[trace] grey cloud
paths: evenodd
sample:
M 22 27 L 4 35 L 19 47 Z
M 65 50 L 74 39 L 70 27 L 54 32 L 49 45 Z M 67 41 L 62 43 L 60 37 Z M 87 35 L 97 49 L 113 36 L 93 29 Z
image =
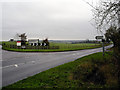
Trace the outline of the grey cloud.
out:
M 75 0 L 56 0 L 58 1 L 52 0 L 47 0 L 48 2 L 43 1 L 45 0 L 40 0 L 40 2 L 39 3 L 33 2 L 26 2 L 28 3 L 23 2 L 17 3 L 19 2 L 3 3 L 2 7 L 3 13 L 2 21 L 3 20 L 2 25 L 3 23 L 3 38 L 4 40 L 8 40 L 10 38 L 14 37 L 15 34 L 18 33 L 26 32 L 29 38 L 41 38 L 48 37 L 51 39 L 85 39 L 89 38 L 90 39 L 94 39 L 94 36 L 96 33 L 95 29 L 92 27 L 88 21 L 92 18 L 92 15 L 90 9 L 79 0 L 73 1 Z M 85 7 L 85 8 L 82 7 L 86 6 Z

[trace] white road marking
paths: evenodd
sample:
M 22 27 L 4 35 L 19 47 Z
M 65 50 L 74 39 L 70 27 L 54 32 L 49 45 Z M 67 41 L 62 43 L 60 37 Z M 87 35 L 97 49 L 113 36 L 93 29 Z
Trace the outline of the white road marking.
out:
M 77 54 L 73 54 L 71 55 L 75 55 Z
M 31 61 L 33 63 L 36 61 Z
M 28 63 L 35 63 L 35 61 L 31 61 L 27 62 L 16 64 L 11 65 L 2 67 L 0 69 L 5 68 L 13 67 L 17 67 Z
M 8 65 L 10 66 L 5 66 L 0 69 L 4 68 L 8 68 L 13 66 L 15 65 Z
M 18 65 L 16 64 L 13 66 L 18 67 Z

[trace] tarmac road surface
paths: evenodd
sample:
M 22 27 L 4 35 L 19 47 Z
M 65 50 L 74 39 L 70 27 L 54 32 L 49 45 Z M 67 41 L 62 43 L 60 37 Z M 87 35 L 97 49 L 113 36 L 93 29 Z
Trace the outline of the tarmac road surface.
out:
M 74 51 L 60 52 L 45 52 L 47 53 L 39 52 L 34 53 L 32 52 L 27 52 L 29 53 L 23 52 L 14 52 L 6 51 L 1 49 L 1 45 L 0 48 L 0 52 L 2 52 L 0 56 L 0 59 L 2 55 L 2 60 L 0 60 L 0 64 L 2 61 L 2 67 L 0 67 L 1 70 L 2 68 L 2 86 L 4 86 L 14 83 L 18 81 L 26 78 L 30 76 L 34 75 L 43 71 L 54 67 L 68 62 L 73 61 L 84 56 L 92 54 L 98 52 L 102 52 L 102 48 L 93 49 L 85 50 Z M 112 45 L 105 47 L 106 48 L 112 47 Z

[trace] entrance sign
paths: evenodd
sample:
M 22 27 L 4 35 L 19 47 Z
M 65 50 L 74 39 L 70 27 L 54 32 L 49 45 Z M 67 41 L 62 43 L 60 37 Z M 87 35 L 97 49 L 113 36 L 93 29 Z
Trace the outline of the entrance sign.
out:
M 21 41 L 17 41 L 17 46 L 21 46 Z
M 97 36 L 94 38 L 99 39 L 103 39 L 103 36 Z

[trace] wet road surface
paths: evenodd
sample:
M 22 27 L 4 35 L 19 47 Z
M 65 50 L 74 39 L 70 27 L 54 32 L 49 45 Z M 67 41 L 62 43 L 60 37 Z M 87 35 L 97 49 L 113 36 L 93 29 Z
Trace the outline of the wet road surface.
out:
M 36 74 L 41 72 L 42 71 L 49 69 L 54 67 L 68 62 L 73 61 L 81 57 L 98 52 L 101 52 L 102 50 L 102 48 L 93 49 L 85 50 L 74 51 L 62 52 L 45 52 L 47 53 L 39 52 L 34 53 L 32 52 L 27 53 L 25 52 L 13 52 L 2 50 L 0 46 L 0 52 L 3 52 L 1 53 L 0 53 L 2 57 L 2 60 L 0 60 L 0 64 L 2 61 L 2 67 L 0 67 L 1 70 L 2 68 L 2 85 L 5 86 L 11 84 L 15 82 L 23 79 Z M 107 46 L 106 48 L 108 48 L 112 46 L 111 44 L 111 46 Z

